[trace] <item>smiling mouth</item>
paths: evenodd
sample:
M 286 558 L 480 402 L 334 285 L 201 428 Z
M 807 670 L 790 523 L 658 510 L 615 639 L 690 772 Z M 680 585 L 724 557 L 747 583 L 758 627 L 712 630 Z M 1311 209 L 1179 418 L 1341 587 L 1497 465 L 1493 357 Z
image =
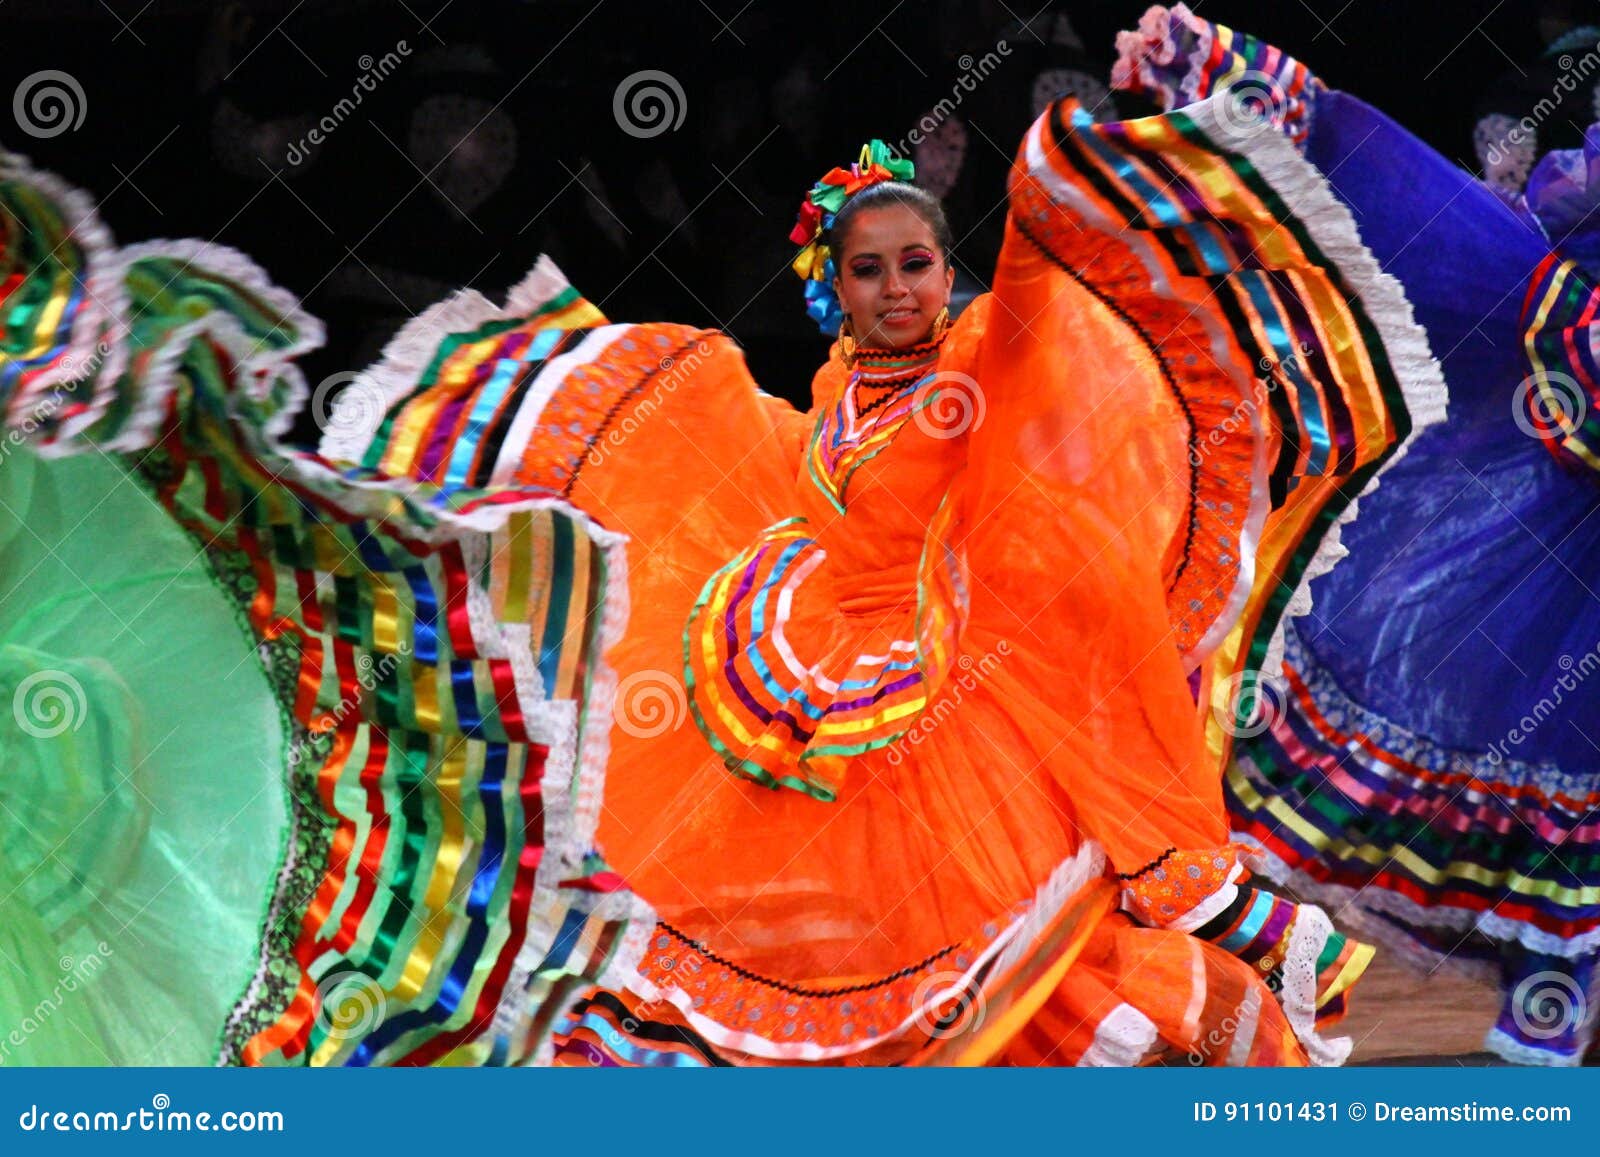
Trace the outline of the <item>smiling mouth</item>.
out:
M 899 322 L 905 322 L 914 319 L 917 315 L 917 311 L 911 310 L 894 310 L 880 315 L 881 320 L 892 323 Z

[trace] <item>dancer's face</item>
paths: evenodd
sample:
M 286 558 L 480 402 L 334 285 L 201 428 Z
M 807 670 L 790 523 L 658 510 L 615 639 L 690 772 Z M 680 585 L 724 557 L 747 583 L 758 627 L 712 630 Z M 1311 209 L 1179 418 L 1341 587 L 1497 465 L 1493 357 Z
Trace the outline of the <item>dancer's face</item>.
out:
M 954 273 L 937 244 L 932 228 L 914 210 L 900 204 L 863 210 L 851 222 L 838 259 L 835 287 L 858 343 L 869 347 L 904 348 L 928 338 L 939 311 L 948 304 Z

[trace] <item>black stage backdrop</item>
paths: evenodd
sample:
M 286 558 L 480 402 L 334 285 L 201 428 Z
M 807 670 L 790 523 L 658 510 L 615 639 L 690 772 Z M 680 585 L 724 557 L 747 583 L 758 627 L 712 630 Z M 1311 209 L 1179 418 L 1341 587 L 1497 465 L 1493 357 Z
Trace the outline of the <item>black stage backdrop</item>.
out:
M 770 391 L 801 400 L 827 345 L 803 314 L 787 235 L 804 190 L 873 135 L 895 142 L 943 100 L 962 124 L 936 138 L 964 287 L 981 289 L 999 244 L 1006 167 L 1041 95 L 1106 76 L 1116 29 L 1135 24 L 1144 6 L 1135 0 L 1045 4 L 1020 0 L 783 3 L 737 0 L 482 0 L 0 0 L 1 143 L 93 192 L 119 242 L 193 235 L 244 250 L 329 323 L 329 344 L 306 364 L 311 382 L 367 364 L 405 320 L 460 285 L 497 297 L 545 251 L 614 320 L 675 320 L 729 330 L 745 348 L 755 377 Z M 1202 0 L 1196 11 L 1285 46 L 1332 83 L 1384 108 L 1440 150 L 1471 168 L 1473 102 L 1495 77 L 1540 52 L 1531 0 Z

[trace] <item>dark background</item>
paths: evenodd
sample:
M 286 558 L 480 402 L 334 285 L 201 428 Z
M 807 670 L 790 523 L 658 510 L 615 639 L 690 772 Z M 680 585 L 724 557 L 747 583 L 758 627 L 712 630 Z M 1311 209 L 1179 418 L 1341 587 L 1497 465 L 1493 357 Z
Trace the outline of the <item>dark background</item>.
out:
M 462 284 L 497 298 L 545 251 L 614 320 L 666 319 L 725 328 L 743 344 L 756 377 L 770 391 L 803 398 L 827 343 L 804 317 L 787 234 L 804 190 L 831 165 L 849 162 L 868 136 L 899 140 L 920 114 L 954 91 L 964 53 L 980 57 L 1004 37 L 1012 51 L 961 103 L 969 141 L 958 181 L 947 197 L 964 282 L 980 288 L 999 243 L 1006 164 L 1031 118 L 1034 78 L 1046 68 L 1078 68 L 1106 77 L 1116 30 L 1138 22 L 1138 0 L 1052 4 L 1014 0 L 869 2 L 475 0 L 9 0 L 0 5 L 0 96 L 42 69 L 67 72 L 85 93 L 82 125 L 44 140 L 20 133 L 10 107 L 0 112 L 0 142 L 92 192 L 119 242 L 194 235 L 245 250 L 329 323 L 329 347 L 307 360 L 310 380 L 365 365 L 407 318 Z M 1471 168 L 1473 102 L 1492 80 L 1540 52 L 1531 0 L 1424 3 L 1413 0 L 1201 0 L 1199 14 L 1258 34 L 1298 55 L 1327 81 L 1383 108 L 1443 152 Z M 682 123 L 646 140 L 620 130 L 612 100 L 622 79 L 645 68 L 669 73 L 685 92 Z M 289 164 L 288 146 L 356 88 L 366 57 L 381 58 L 404 40 L 411 51 L 304 162 Z M 1054 15 L 1066 14 L 1083 48 L 1056 34 Z

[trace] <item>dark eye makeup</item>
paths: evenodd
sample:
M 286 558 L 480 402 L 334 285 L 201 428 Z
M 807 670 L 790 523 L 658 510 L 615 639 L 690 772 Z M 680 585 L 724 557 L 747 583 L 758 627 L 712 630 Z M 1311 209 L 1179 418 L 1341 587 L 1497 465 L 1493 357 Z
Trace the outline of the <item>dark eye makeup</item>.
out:
M 908 272 L 919 272 L 933 265 L 933 256 L 925 251 L 916 251 L 904 256 L 901 261 L 901 270 Z M 857 277 L 868 277 L 876 275 L 881 271 L 879 262 L 872 260 L 861 260 L 850 265 L 850 272 Z

